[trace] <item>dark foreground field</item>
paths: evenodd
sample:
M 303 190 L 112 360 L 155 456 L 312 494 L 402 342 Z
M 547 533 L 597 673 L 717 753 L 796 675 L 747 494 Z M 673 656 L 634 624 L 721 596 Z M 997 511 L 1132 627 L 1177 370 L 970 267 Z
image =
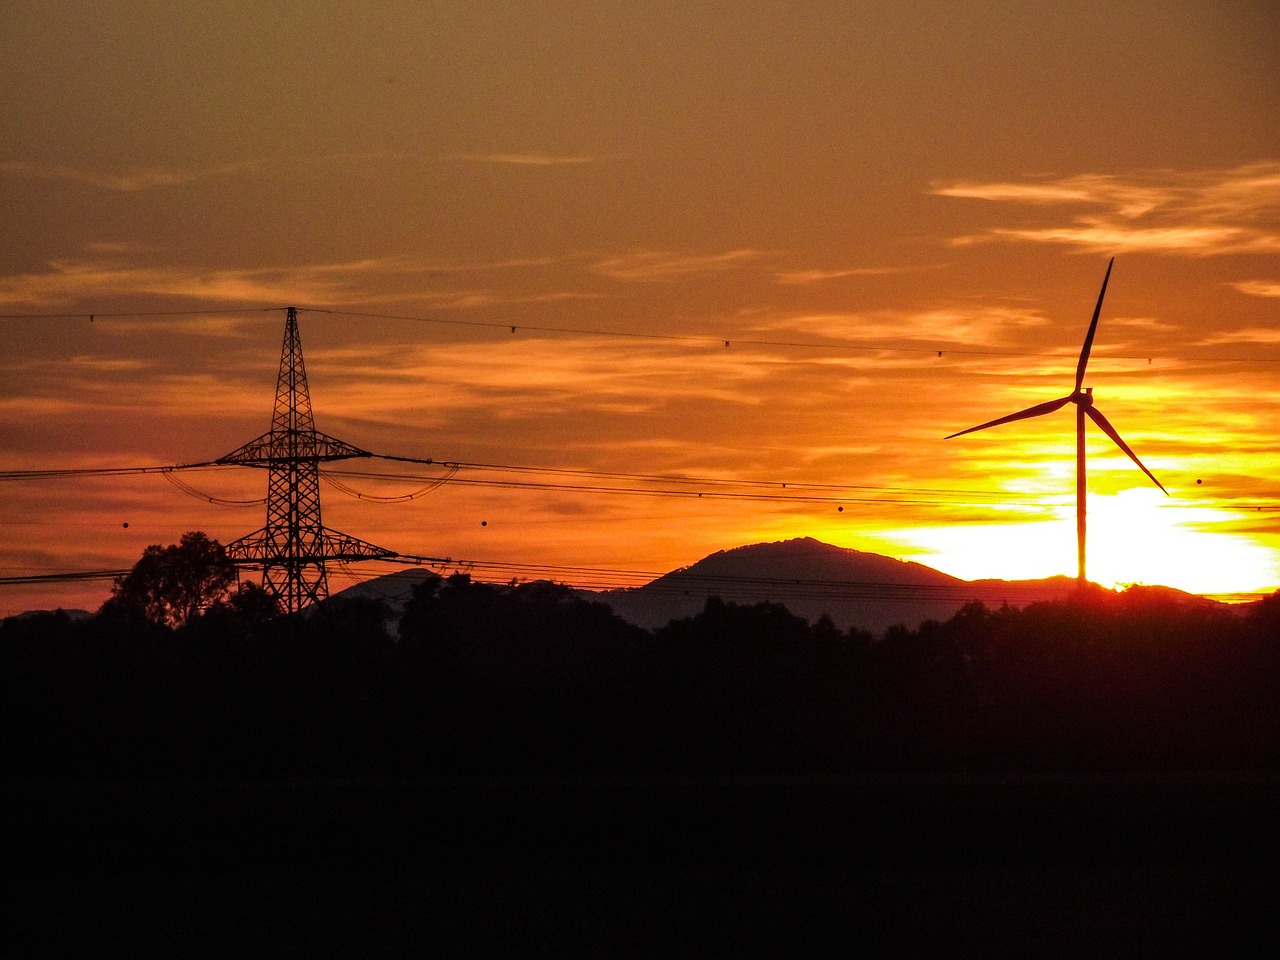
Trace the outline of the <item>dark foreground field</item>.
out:
M 1214 773 L 1209 776 L 826 780 L 734 778 L 477 778 L 341 781 L 181 781 L 7 784 L 3 794 L 3 859 L 12 882 L 4 906 L 5 955 L 227 956 L 266 951 L 278 956 L 878 956 L 963 955 L 982 950 L 996 956 L 1239 956 L 1241 947 L 1269 934 L 1280 888 L 1274 822 L 1280 807 L 1280 779 Z
M 1274 832 L 1280 801 L 1280 593 L 1248 611 L 1229 611 L 1148 591 L 1094 592 L 1021 610 L 968 605 L 950 621 L 888 630 L 880 639 L 797 618 L 775 603 L 741 607 L 710 601 L 701 614 L 646 633 L 555 584 L 499 588 L 457 578 L 424 582 L 391 636 L 378 606 L 338 606 L 310 618 L 261 620 L 218 606 L 178 629 L 105 612 L 87 622 L 51 615 L 0 623 L 0 859 L 8 882 L 0 925 L 0 956 L 704 957 L 921 956 L 1142 957 L 1275 955 L 1272 922 L 1280 886 Z

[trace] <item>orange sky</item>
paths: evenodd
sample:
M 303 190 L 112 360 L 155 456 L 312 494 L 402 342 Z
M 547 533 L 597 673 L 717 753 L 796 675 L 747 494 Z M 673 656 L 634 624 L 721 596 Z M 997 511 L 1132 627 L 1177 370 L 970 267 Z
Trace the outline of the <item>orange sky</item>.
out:
M 327 524 L 405 554 L 662 571 L 736 544 L 804 535 L 931 564 L 964 577 L 1075 573 L 1072 411 L 944 442 L 953 431 L 1070 392 L 1077 356 L 1109 257 L 1116 257 L 1088 376 L 1101 408 L 1172 494 L 1166 499 L 1096 430 L 1090 441 L 1090 574 L 1102 583 L 1159 582 L 1206 592 L 1267 591 L 1280 583 L 1280 122 L 1280 25 L 1269 2 L 1043 3 L 725 4 L 315 2 L 257 11 L 240 2 L 10 3 L 0 44 L 0 314 L 0 470 L 159 464 L 212 460 L 268 429 L 284 316 L 254 309 L 299 304 L 302 333 L 318 428 L 369 450 L 445 460 L 849 486 L 847 506 L 447 486 L 404 505 L 373 504 L 324 488 Z M 146 476 L 0 484 L 0 576 L 128 567 L 145 547 L 199 528 L 225 542 L 262 526 L 262 507 L 217 507 Z M 59 604 L 97 608 L 109 585 L 0 586 L 0 614 Z M 266 491 L 260 471 L 186 474 L 183 479 L 213 496 L 252 500 Z M 421 484 L 350 480 L 363 492 L 404 493 Z

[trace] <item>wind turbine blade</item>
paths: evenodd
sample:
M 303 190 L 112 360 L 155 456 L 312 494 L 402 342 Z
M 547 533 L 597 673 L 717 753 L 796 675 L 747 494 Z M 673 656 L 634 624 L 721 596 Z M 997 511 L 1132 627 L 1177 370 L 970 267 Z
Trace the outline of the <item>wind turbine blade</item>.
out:
M 1168 492 L 1153 474 L 1147 469 L 1134 452 L 1125 442 L 1103 414 L 1096 407 L 1090 406 L 1085 408 L 1085 412 L 1148 477 L 1168 496 Z
M 982 430 L 1002 424 L 1015 421 L 1032 418 L 1051 413 L 1061 408 L 1073 399 L 1071 395 L 1063 398 L 1038 404 L 1018 412 L 971 427 L 948 436 L 947 439 Z
M 1099 319 L 1100 312 L 1114 260 L 1113 256 L 1108 265 L 1095 309 L 1083 346 L 1078 363 L 1075 381 L 1075 389 L 1077 393 L 1081 390 L 1091 349 Z

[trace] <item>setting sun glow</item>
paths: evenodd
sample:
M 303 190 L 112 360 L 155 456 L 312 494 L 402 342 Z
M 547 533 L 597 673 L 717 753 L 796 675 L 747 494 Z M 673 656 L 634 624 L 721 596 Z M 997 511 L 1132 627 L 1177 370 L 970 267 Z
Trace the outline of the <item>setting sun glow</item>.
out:
M 1092 496 L 1089 501 L 1088 564 L 1089 580 L 1112 588 L 1134 584 L 1163 585 L 1201 594 L 1233 595 L 1269 591 L 1280 578 L 1275 551 L 1255 541 L 1213 529 L 1217 526 L 1228 526 L 1238 518 L 1212 507 L 1180 506 L 1166 499 L 1159 491 L 1138 488 L 1111 495 Z M 965 579 L 1024 579 L 1073 574 L 1076 544 L 1075 504 L 1061 503 L 1053 507 L 1054 520 L 963 527 L 916 528 L 903 536 L 910 557 Z
M 1186 0 L 1150 7 L 987 3 L 672 5 L 652 17 L 610 0 L 530 11 L 524 4 L 392 3 L 395 12 L 324 1 L 307 17 L 180 1 L 85 7 L 75 19 L 39 4 L 9 19 L 0 41 L 6 135 L 0 155 L 0 563 L 0 615 L 61 605 L 96 610 L 110 590 L 110 574 L 194 529 L 226 544 L 263 526 L 266 471 L 226 466 L 181 473 L 111 473 L 116 468 L 207 464 L 264 433 L 271 421 L 285 307 L 296 306 L 317 429 L 365 451 L 416 460 L 325 464 L 321 486 L 325 525 L 400 554 L 502 564 L 503 577 L 573 576 L 574 568 L 659 574 L 735 546 L 802 536 L 927 564 L 965 579 L 1076 576 L 1073 409 L 958 437 L 956 431 L 1068 395 L 1107 264 L 1114 259 L 1083 388 L 1171 495 L 1165 498 L 1092 422 L 1088 432 L 1088 577 L 1105 585 L 1144 583 L 1230 596 L 1280 587 L 1280 337 L 1280 103 L 1273 10 Z M 359 563 L 333 573 L 338 587 L 391 569 Z

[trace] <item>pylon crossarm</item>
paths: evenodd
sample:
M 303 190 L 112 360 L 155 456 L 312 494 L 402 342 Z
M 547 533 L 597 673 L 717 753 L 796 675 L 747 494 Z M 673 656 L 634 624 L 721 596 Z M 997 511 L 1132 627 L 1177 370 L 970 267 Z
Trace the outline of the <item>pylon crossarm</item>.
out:
M 387 559 L 397 556 L 395 552 L 345 534 L 338 532 L 326 527 L 320 530 L 325 560 Z
M 285 561 L 305 564 L 364 559 L 390 559 L 399 555 L 395 552 L 323 526 L 310 544 L 292 544 L 296 549 L 282 553 L 277 539 L 270 536 L 264 528 L 227 544 L 225 548 L 228 558 L 238 563 L 259 564 L 266 562 Z
M 237 563 L 259 563 L 267 558 L 271 543 L 264 529 L 259 530 L 226 544 L 224 549 L 228 558 Z
M 307 461 L 319 462 L 358 458 L 372 458 L 372 453 L 317 431 L 282 432 L 273 430 L 260 436 L 215 461 L 219 464 L 235 464 L 251 466 L 270 466 L 274 464 Z

